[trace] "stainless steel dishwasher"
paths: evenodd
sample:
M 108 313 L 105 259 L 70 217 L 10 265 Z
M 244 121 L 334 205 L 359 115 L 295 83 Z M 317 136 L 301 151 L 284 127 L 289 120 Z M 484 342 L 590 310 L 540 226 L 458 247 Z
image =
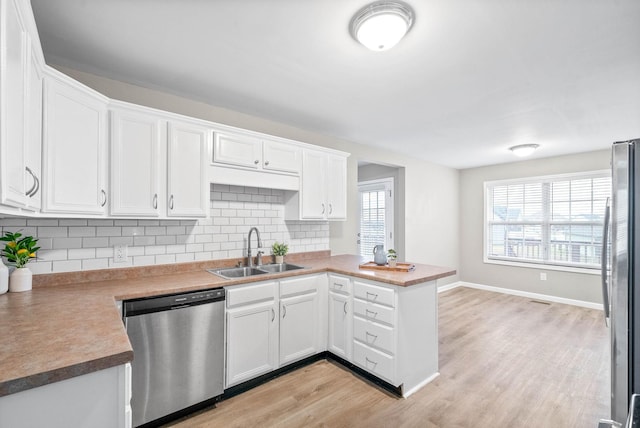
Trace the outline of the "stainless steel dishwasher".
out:
M 224 358 L 224 311 L 225 289 L 215 289 L 205 291 L 124 301 L 124 318 L 127 332 L 133 348 L 134 358 L 132 365 L 132 399 L 133 427 L 140 426 L 216 397 L 223 393 Z

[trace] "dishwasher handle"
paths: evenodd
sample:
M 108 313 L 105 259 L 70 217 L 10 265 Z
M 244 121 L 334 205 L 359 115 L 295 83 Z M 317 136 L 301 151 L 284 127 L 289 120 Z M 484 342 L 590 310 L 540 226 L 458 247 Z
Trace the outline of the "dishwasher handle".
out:
M 226 295 L 223 288 L 202 291 L 155 297 L 128 300 L 123 302 L 124 311 L 123 312 L 125 318 L 128 317 L 169 310 L 180 309 L 188 307 L 217 302 L 224 302 Z

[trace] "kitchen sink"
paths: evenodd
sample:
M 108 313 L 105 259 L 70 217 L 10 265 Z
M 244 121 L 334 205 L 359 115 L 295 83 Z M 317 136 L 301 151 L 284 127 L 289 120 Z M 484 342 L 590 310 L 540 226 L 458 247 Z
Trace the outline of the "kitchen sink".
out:
M 284 272 L 301 269 L 305 268 L 302 266 L 286 263 L 282 263 L 280 264 L 267 264 L 254 267 L 240 267 L 230 268 L 208 269 L 207 271 L 211 273 L 227 279 L 239 278 L 276 273 Z
M 227 279 L 247 277 L 251 276 L 268 274 L 268 272 L 264 270 L 258 269 L 254 267 L 237 267 L 234 268 L 208 269 L 208 273 L 209 272 Z
M 286 263 L 279 264 L 270 264 L 262 265 L 257 268 L 264 270 L 270 273 L 276 273 L 289 271 L 293 270 L 304 269 L 304 267 L 298 265 Z

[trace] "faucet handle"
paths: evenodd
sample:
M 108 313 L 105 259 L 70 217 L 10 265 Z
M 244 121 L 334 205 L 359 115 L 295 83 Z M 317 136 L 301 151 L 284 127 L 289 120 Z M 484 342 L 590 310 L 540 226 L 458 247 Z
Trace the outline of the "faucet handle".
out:
M 256 255 L 256 264 L 257 266 L 261 266 L 263 264 L 262 261 L 262 255 L 265 253 L 262 251 L 258 251 Z

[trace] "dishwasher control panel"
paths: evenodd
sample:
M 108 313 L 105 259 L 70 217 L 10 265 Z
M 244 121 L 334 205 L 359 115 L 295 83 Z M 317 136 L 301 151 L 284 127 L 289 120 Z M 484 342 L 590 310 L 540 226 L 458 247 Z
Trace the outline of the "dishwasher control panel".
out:
M 185 293 L 128 300 L 124 302 L 124 309 L 123 313 L 125 317 L 133 316 L 167 310 L 178 309 L 191 306 L 225 300 L 225 290 L 221 288 L 209 290 Z

